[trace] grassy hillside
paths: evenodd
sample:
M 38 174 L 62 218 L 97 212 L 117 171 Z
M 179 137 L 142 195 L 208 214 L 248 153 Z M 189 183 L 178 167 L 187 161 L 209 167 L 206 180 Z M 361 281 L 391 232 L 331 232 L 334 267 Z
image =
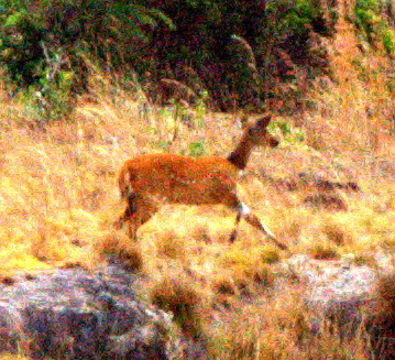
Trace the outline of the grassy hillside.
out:
M 175 118 L 171 108 L 147 107 L 142 93 L 123 90 L 98 72 L 90 77 L 90 97 L 80 96 L 70 122 L 52 122 L 44 128 L 31 128 L 31 111 L 21 98 L 9 98 L 3 88 L 0 111 L 0 274 L 4 277 L 23 271 L 32 272 L 62 266 L 82 266 L 92 270 L 109 253 L 117 253 L 134 269 L 144 274 L 141 297 L 175 313 L 181 328 L 189 336 L 200 338 L 209 336 L 212 359 L 366 359 L 358 344 L 341 344 L 331 336 L 300 346 L 298 342 L 309 315 L 300 304 L 297 285 L 291 292 L 267 299 L 260 307 L 246 299 L 263 298 L 277 276 L 273 264 L 294 254 L 302 253 L 317 258 L 339 258 L 345 254 L 355 254 L 355 261 L 374 265 L 374 252 L 394 253 L 395 248 L 395 101 L 393 60 L 381 49 L 366 48 L 361 53 L 358 32 L 346 16 L 351 10 L 343 0 L 336 37 L 327 43 L 333 78 L 320 78 L 305 90 L 305 106 L 293 116 L 276 116 L 270 130 L 282 140 L 279 149 L 255 150 L 245 175 L 240 182 L 240 191 L 245 201 L 290 249 L 290 253 L 281 252 L 245 223 L 241 225 L 239 238 L 233 245 L 227 242 L 236 215 L 223 207 L 167 206 L 139 230 L 137 243 L 130 242 L 125 229 L 117 231 L 111 226 L 125 206 L 119 199 L 115 176 L 124 160 L 139 154 L 168 151 L 190 155 L 209 154 L 226 156 L 240 137 L 241 131 L 235 115 L 209 112 L 202 104 L 195 111 L 191 126 Z M 318 177 L 342 184 L 355 182 L 361 191 L 338 189 L 329 192 L 321 191 L 314 180 Z M 342 205 L 340 210 L 322 200 L 323 193 Z M 283 105 L 277 102 L 271 105 L 273 113 Z M 214 320 L 219 322 L 214 329 L 208 325 Z M 179 132 L 173 142 L 175 126 Z M 265 316 L 270 310 L 271 318 Z

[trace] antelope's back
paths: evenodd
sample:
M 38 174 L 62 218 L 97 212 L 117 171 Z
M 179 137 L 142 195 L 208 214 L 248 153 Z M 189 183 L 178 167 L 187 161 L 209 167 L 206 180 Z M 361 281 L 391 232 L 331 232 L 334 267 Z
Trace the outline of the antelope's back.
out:
M 158 196 L 163 200 L 174 203 L 195 204 L 199 204 L 222 203 L 229 192 L 235 188 L 238 175 L 238 169 L 233 166 L 230 162 L 223 158 L 214 156 L 210 156 L 195 158 L 178 154 L 151 154 L 140 156 L 125 162 L 119 174 L 119 185 L 122 197 L 126 198 L 130 193 L 141 194 L 148 196 Z

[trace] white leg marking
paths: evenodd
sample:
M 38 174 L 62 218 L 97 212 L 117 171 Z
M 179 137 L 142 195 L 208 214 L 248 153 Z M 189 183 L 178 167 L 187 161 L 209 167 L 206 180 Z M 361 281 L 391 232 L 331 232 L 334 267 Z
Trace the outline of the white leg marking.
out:
M 130 184 L 130 175 L 128 171 L 126 171 L 124 175 L 124 180 L 125 184 Z
M 132 195 L 133 195 L 133 190 L 130 184 L 129 184 L 127 188 L 127 197 L 128 197 Z
M 244 216 L 248 215 L 251 211 L 248 207 L 247 205 L 242 202 L 241 201 L 239 208 L 239 210 L 242 216 Z
M 276 240 L 276 237 L 275 236 L 265 224 L 263 224 L 264 226 L 264 228 L 268 237 L 273 240 Z
M 133 191 L 130 180 L 131 180 L 131 178 L 129 172 L 126 172 L 124 175 L 124 182 L 126 185 L 126 197 L 128 197 L 132 195 L 133 193 Z

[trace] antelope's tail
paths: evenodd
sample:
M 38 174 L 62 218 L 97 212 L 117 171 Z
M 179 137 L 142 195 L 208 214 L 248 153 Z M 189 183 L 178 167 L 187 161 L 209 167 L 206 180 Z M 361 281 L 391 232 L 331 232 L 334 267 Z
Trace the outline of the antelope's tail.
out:
M 125 199 L 129 198 L 133 193 L 132 182 L 131 183 L 132 177 L 132 176 L 129 170 L 130 169 L 124 168 L 126 169 L 122 169 L 119 175 L 118 181 L 121 198 L 122 200 Z

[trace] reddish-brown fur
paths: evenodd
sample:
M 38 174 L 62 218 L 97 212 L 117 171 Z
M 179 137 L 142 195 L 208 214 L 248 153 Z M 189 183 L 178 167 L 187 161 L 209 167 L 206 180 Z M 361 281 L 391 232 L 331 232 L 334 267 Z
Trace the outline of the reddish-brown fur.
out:
M 247 127 L 236 149 L 226 158 L 215 156 L 204 156 L 197 158 L 176 154 L 152 154 L 140 156 L 125 162 L 119 174 L 119 186 L 122 198 L 126 199 L 128 203 L 126 210 L 116 223 L 118 228 L 122 227 L 124 222 L 128 222 L 130 234 L 134 239 L 138 228 L 155 214 L 162 204 L 169 203 L 198 205 L 209 204 L 222 204 L 237 211 L 236 226 L 231 235 L 230 240 L 235 241 L 237 234 L 237 225 L 242 217 L 253 226 L 266 234 L 280 247 L 286 249 L 285 245 L 278 242 L 253 213 L 246 211 L 247 207 L 240 200 L 237 193 L 237 183 L 239 176 L 239 172 L 245 168 L 252 150 L 255 146 L 264 145 L 274 147 L 278 146 L 278 141 L 267 132 L 266 128 L 270 121 L 270 117 L 266 116 Z

